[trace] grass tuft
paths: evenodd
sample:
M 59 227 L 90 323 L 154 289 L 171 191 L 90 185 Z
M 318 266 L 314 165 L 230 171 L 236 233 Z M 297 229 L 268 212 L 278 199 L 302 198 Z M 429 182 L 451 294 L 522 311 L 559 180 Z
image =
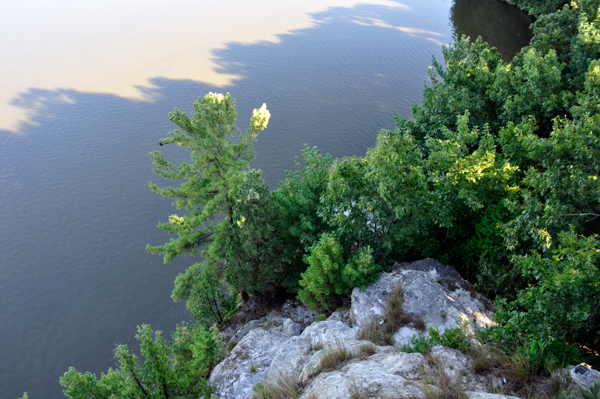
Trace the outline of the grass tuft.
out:
M 320 370 L 325 371 L 333 370 L 337 369 L 339 365 L 348 360 L 354 357 L 351 351 L 344 347 L 339 340 L 335 339 L 334 343 L 327 347 L 323 353 L 320 366 Z
M 425 332 L 426 330 L 426 325 L 422 318 L 418 315 L 413 319 L 413 324 L 415 328 L 416 329 L 422 332 Z
M 489 344 L 482 344 L 478 345 L 472 345 L 466 353 L 472 358 L 474 371 L 480 374 L 488 373 L 503 366 L 508 361 L 508 357 L 498 348 Z
M 376 353 L 377 350 L 374 344 L 370 343 L 365 343 L 359 347 L 359 351 L 358 355 L 361 359 L 365 359 L 372 355 Z
M 300 391 L 296 381 L 287 373 L 283 373 L 278 371 L 275 378 L 270 379 L 257 384 L 253 387 L 254 393 L 252 399 L 299 399 Z
M 310 344 L 308 347 L 305 351 L 305 352 L 303 353 L 308 354 L 314 351 L 315 352 L 320 350 L 323 349 L 323 345 L 322 342 L 312 342 L 312 340 Z
M 453 378 L 447 374 L 438 360 L 432 357 L 429 363 L 434 365 L 427 373 L 426 371 L 423 381 L 418 386 L 419 390 L 423 393 L 425 399 L 468 399 L 468 396 L 463 389 L 459 376 Z
M 393 336 L 402 325 L 410 322 L 410 317 L 404 312 L 401 286 L 398 284 L 393 288 L 388 300 L 387 309 L 383 320 L 373 319 L 370 324 L 364 327 L 360 332 L 358 336 L 358 340 L 367 340 L 372 342 L 377 345 L 384 346 L 388 346 L 393 345 Z
M 367 399 L 368 397 L 367 393 L 366 393 L 364 388 L 359 385 L 356 380 L 354 375 L 353 375 L 350 380 L 349 386 L 348 387 L 350 395 L 350 399 Z

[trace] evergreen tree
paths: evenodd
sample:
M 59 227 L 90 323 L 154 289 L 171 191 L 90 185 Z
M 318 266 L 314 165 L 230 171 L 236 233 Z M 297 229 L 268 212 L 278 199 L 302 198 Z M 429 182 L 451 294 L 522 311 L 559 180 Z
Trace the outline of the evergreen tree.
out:
M 202 248 L 207 248 L 201 253 L 205 258 L 203 265 L 212 264 L 214 268 L 221 258 L 218 231 L 223 228 L 223 224 L 233 225 L 233 207 L 232 190 L 243 181 L 244 171 L 248 166 L 248 162 L 255 157 L 253 144 L 258 134 L 267 127 L 270 114 L 265 104 L 259 109 L 254 111 L 246 134 L 241 134 L 234 124 L 236 117 L 235 104 L 230 95 L 210 93 L 194 103 L 194 111 L 190 117 L 177 109 L 170 115 L 170 120 L 181 128 L 168 133 L 168 137 L 160 141 L 160 145 L 174 144 L 184 147 L 190 152 L 191 162 L 184 160 L 179 166 L 169 162 L 158 150 L 149 154 L 153 160 L 154 172 L 169 180 L 184 180 L 178 188 L 169 187 L 161 188 L 150 182 L 150 188 L 164 197 L 172 199 L 177 209 L 185 209 L 186 213 L 182 216 L 170 215 L 168 223 L 159 223 L 158 227 L 171 234 L 177 233 L 177 237 L 162 245 L 146 247 L 149 252 L 162 254 L 166 263 L 183 254 L 194 255 Z M 203 268 L 202 264 L 197 264 L 178 276 L 172 297 L 176 300 L 202 300 L 197 297 L 198 291 L 194 289 Z M 197 308 L 206 307 L 197 302 L 192 305 Z M 224 215 L 224 220 L 217 220 L 220 215 Z
M 154 172 L 169 180 L 186 180 L 177 188 L 170 187 L 162 188 L 150 182 L 150 188 L 164 197 L 172 199 L 177 209 L 184 209 L 188 212 L 183 216 L 171 215 L 168 223 L 160 223 L 159 227 L 170 234 L 177 233 L 178 237 L 165 244 L 157 246 L 146 246 L 149 252 L 162 254 L 166 263 L 183 254 L 195 254 L 201 244 L 209 242 L 215 228 L 215 217 L 220 214 L 225 214 L 227 223 L 232 224 L 232 212 L 233 204 L 229 196 L 231 189 L 240 182 L 249 161 L 255 157 L 253 143 L 260 131 L 264 130 L 267 126 L 270 115 L 265 104 L 258 110 L 254 110 L 247 133 L 242 136 L 234 124 L 236 117 L 235 104 L 230 95 L 209 93 L 203 98 L 194 103 L 194 111 L 191 118 L 176 108 L 170 115 L 170 120 L 182 129 L 169 132 L 168 137 L 160 141 L 161 146 L 171 144 L 182 146 L 191 152 L 191 163 L 185 160 L 178 166 L 166 160 L 159 150 L 149 154 L 153 161 Z M 235 136 L 239 137 L 239 144 L 234 144 Z
M 236 189 L 236 199 L 233 209 L 234 223 L 227 230 L 223 248 L 227 265 L 227 282 L 241 292 L 245 292 L 251 295 L 260 295 L 270 293 L 280 286 L 284 271 L 281 254 L 282 244 L 279 235 L 279 227 L 278 208 L 272 194 L 262 180 L 258 171 L 251 171 L 245 174 L 245 182 Z
M 145 358 L 143 362 L 124 345 L 118 345 L 115 350 L 118 368 L 109 370 L 98 379 L 91 372 L 81 373 L 72 367 L 60 379 L 60 384 L 66 388 L 63 392 L 69 399 L 125 399 L 167 399 L 172 398 L 189 399 L 210 396 L 215 390 L 206 384 L 206 379 L 211 368 L 218 363 L 223 354 L 223 342 L 219 335 L 214 332 L 210 332 L 197 325 L 184 323 L 177 327 L 177 331 L 172 334 L 173 340 L 169 346 L 159 331 L 153 331 L 149 325 L 138 326 L 136 338 L 140 343 L 141 354 Z

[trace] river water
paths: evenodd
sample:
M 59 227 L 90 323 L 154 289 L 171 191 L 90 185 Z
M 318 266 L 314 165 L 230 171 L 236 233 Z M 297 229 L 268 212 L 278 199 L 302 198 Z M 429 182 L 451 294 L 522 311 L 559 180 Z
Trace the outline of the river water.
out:
M 275 188 L 306 143 L 336 156 L 360 155 L 375 142 L 378 128 L 393 128 L 392 111 L 409 117 L 411 104 L 419 102 L 433 56 L 442 59 L 442 44 L 450 43 L 456 35 L 484 36 L 509 60 L 529 39 L 530 17 L 497 0 L 356 0 L 253 1 L 179 0 L 164 2 L 100 0 L 47 2 L 28 0 L 0 3 L 0 228 L 0 397 L 17 399 L 26 390 L 32 399 L 62 397 L 58 379 L 70 366 L 99 374 L 115 364 L 111 352 L 117 342 L 136 347 L 135 326 L 146 322 L 168 334 L 179 321 L 189 319 L 184 306 L 169 299 L 175 276 L 196 260 L 187 257 L 163 266 L 161 257 L 146 254 L 144 246 L 169 240 L 155 225 L 174 212 L 169 201 L 149 191 L 147 182 L 165 183 L 152 173 L 148 153 L 158 148 L 158 142 L 172 128 L 167 115 L 175 106 L 189 112 L 192 102 L 209 91 L 230 92 L 237 99 L 238 127 L 245 129 L 252 111 L 265 101 L 272 115 L 268 130 L 260 134 L 252 167 L 263 169 L 265 180 Z M 186 153 L 167 147 L 160 148 L 171 159 L 182 159 Z

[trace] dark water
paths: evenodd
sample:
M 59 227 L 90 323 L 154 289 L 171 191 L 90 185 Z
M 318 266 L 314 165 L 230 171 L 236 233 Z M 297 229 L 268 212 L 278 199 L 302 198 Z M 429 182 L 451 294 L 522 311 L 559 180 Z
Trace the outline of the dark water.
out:
M 530 24 L 534 23 L 534 18 L 515 7 L 503 2 L 495 0 L 459 0 L 452 5 L 450 17 L 455 29 L 455 37 L 468 36 L 473 40 L 479 36 L 491 45 L 499 49 L 505 61 L 510 61 L 521 49 L 528 44 L 531 38 Z
M 263 169 L 265 180 L 275 188 L 306 142 L 336 156 L 359 155 L 374 144 L 378 128 L 393 128 L 392 111 L 408 116 L 411 104 L 419 101 L 432 55 L 441 58 L 441 43 L 449 43 L 455 34 L 484 35 L 509 57 L 527 42 L 529 18 L 496 0 L 416 1 L 402 2 L 413 9 L 367 5 L 333 9 L 312 16 L 318 22 L 311 28 L 280 36 L 279 43 L 231 44 L 213 53 L 223 70 L 242 77 L 224 89 L 189 80 L 154 79 L 147 93 L 152 102 L 130 100 L 114 95 L 82 92 L 73 90 L 43 90 L 32 87 L 13 100 L 20 107 L 35 111 L 31 124 L 21 126 L 18 133 L 0 132 L 0 398 L 18 398 L 26 390 L 32 398 L 62 398 L 58 379 L 70 366 L 98 373 L 115 364 L 111 354 L 116 342 L 134 347 L 136 325 L 146 323 L 169 333 L 177 322 L 189 318 L 183 303 L 174 304 L 169 297 L 175 276 L 195 260 L 187 257 L 163 266 L 161 258 L 145 253 L 145 244 L 160 244 L 169 238 L 154 226 L 174 211 L 169 202 L 148 190 L 148 181 L 162 182 L 152 173 L 148 153 L 158 148 L 158 142 L 172 128 L 166 114 L 176 106 L 187 111 L 195 99 L 210 91 L 229 91 L 237 99 L 239 128 L 245 128 L 252 109 L 266 102 L 272 115 L 268 129 L 260 135 L 256 148 L 258 155 L 252 166 Z M 182 158 L 186 154 L 168 147 L 163 151 L 171 159 Z M 495 23 L 501 14 L 503 23 Z

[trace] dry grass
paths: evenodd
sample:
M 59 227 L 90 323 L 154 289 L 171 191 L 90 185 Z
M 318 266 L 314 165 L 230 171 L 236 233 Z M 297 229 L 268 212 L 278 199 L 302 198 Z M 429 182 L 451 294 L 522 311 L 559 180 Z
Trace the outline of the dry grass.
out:
M 296 382 L 289 374 L 277 371 L 275 378 L 267 380 L 262 383 L 257 384 L 252 388 L 255 392 L 252 399 L 298 399 L 300 394 L 300 390 Z
M 309 391 L 308 390 L 307 399 L 329 399 L 329 398 L 326 392 L 319 392 L 315 389 L 314 388 Z
M 426 372 L 423 380 L 418 386 L 419 390 L 423 393 L 425 399 L 468 399 L 468 396 L 464 390 L 459 376 L 453 378 L 447 374 L 437 359 L 431 357 L 429 363 L 434 366 Z
M 367 340 L 381 346 L 388 346 L 393 345 L 393 336 L 402 325 L 410 322 L 410 317 L 404 312 L 403 307 L 402 290 L 399 284 L 393 288 L 388 300 L 387 309 L 383 320 L 378 320 L 374 318 L 369 325 L 362 329 L 358 336 L 359 340 Z
M 499 369 L 499 375 L 506 380 L 503 391 L 507 391 L 514 396 L 530 398 L 533 397 L 540 399 L 558 399 L 564 396 L 564 392 L 569 389 L 570 379 L 568 376 L 560 374 L 559 370 L 550 371 L 548 376 L 544 376 L 532 363 L 526 356 L 520 355 L 513 355 L 510 359 L 503 364 Z
M 550 376 L 549 393 L 548 398 L 553 399 L 558 399 L 565 396 L 565 392 L 569 390 L 571 383 L 571 379 L 567 372 L 560 370 L 556 370 L 552 372 L 551 371 Z
M 325 349 L 321 358 L 320 370 L 325 371 L 334 370 L 338 368 L 341 364 L 350 359 L 354 357 L 351 351 L 341 344 L 341 342 L 337 339 L 335 339 L 333 344 L 330 345 Z
M 320 350 L 323 349 L 323 345 L 322 342 L 311 342 L 309 346 L 305 352 L 305 354 L 315 351 L 315 352 Z
M 473 367 L 476 372 L 487 376 L 497 381 L 501 381 L 501 385 L 490 385 L 490 390 L 500 394 L 529 398 L 534 397 L 538 399 L 559 399 L 569 384 L 569 379 L 558 371 L 549 371 L 549 376 L 543 376 L 526 356 L 518 354 L 509 356 L 500 349 L 490 344 L 472 345 L 467 354 L 473 359 Z
M 426 330 L 426 325 L 422 318 L 418 315 L 413 319 L 413 324 L 415 328 L 416 329 L 422 332 L 425 332 Z
M 501 367 L 508 362 L 509 358 L 498 348 L 490 344 L 482 344 L 478 345 L 472 345 L 467 354 L 473 359 L 473 367 L 475 371 L 480 374 L 484 374 L 489 373 Z
M 515 355 L 507 362 L 502 366 L 501 371 L 502 375 L 504 375 L 511 390 L 516 393 L 520 393 L 524 394 L 529 398 L 533 392 L 533 378 L 536 376 L 531 363 L 527 357 Z
M 372 355 L 376 353 L 377 350 L 374 344 L 370 343 L 365 343 L 359 347 L 358 357 L 362 359 L 365 359 Z
M 358 384 L 356 380 L 354 375 L 350 378 L 350 382 L 348 388 L 350 395 L 350 399 L 367 399 L 368 397 L 367 393 L 366 393 L 364 388 Z

